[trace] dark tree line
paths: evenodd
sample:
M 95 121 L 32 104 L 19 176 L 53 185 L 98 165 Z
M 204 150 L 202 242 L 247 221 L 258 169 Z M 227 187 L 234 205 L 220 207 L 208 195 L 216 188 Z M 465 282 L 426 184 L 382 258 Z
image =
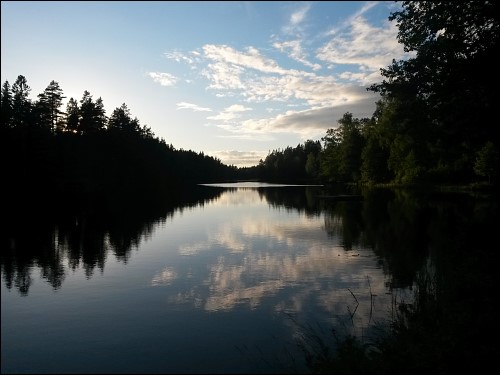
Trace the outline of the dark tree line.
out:
M 189 150 L 176 149 L 154 135 L 150 128 L 142 124 L 133 116 L 125 103 L 113 111 L 110 116 L 106 115 L 102 98 L 95 99 L 88 91 L 84 92 L 80 102 L 70 97 L 64 112 L 62 108 L 63 91 L 55 80 L 33 101 L 29 98 L 31 90 L 24 75 L 19 75 L 12 85 L 7 81 L 3 84 L 1 92 L 1 141 L 3 185 L 7 194 L 23 194 L 27 197 L 31 196 L 54 197 L 58 195 L 110 195 L 157 191 L 175 184 L 209 182 L 234 178 L 237 168 L 223 164 L 219 159 Z
M 310 141 L 291 149 L 273 151 L 253 171 L 262 178 L 293 179 L 308 177 L 326 182 L 401 183 L 429 182 L 436 183 L 467 183 L 483 181 L 496 182 L 499 164 L 496 109 L 495 102 L 497 88 L 496 57 L 499 39 L 498 4 L 490 1 L 470 1 L 457 3 L 445 2 L 403 2 L 401 10 L 391 14 L 389 19 L 396 21 L 399 29 L 398 40 L 407 52 L 415 52 L 414 57 L 398 61 L 394 60 L 390 66 L 381 70 L 383 81 L 367 89 L 382 94 L 371 119 L 356 119 L 348 111 L 338 122 L 339 127 L 328 130 L 320 149 L 304 156 L 303 150 Z

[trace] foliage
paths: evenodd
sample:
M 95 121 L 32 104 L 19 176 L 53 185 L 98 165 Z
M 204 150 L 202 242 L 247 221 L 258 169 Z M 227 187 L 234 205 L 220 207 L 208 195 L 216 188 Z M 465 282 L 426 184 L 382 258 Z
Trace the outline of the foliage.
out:
M 403 2 L 401 11 L 393 12 L 388 19 L 396 21 L 399 29 L 398 40 L 408 52 L 413 52 L 414 56 L 405 60 L 395 61 L 381 72 L 385 78 L 381 83 L 373 85 L 368 89 L 381 93 L 384 99 L 393 105 L 395 99 L 399 106 L 390 110 L 396 112 L 397 124 L 406 121 L 408 126 L 398 129 L 397 134 L 403 137 L 398 140 L 400 144 L 392 162 L 397 181 L 406 181 L 416 177 L 445 181 L 470 181 L 473 177 L 474 151 L 491 138 L 494 132 L 494 102 L 496 83 L 488 75 L 494 70 L 495 56 L 499 37 L 498 6 L 495 2 L 471 1 L 463 2 L 460 7 L 452 2 Z M 409 175 L 398 173 L 394 168 L 403 171 L 407 166 L 413 170 Z M 424 171 L 429 173 L 425 176 L 421 176 Z
M 294 148 L 288 147 L 283 150 L 274 150 L 268 154 L 264 161 L 261 160 L 258 167 L 253 169 L 248 176 L 253 176 L 255 178 L 263 179 L 269 181 L 286 181 L 290 182 L 305 181 L 314 181 L 318 178 L 319 160 L 319 156 L 321 152 L 321 145 L 319 141 L 308 140 L 303 144 L 299 144 Z

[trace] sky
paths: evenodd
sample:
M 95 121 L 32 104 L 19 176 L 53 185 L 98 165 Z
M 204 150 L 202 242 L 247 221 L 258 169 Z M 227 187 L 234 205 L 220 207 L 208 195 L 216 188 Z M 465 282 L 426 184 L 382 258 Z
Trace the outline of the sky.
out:
M 150 1 L 1 1 L 1 81 L 13 84 L 19 75 L 24 75 L 31 90 L 31 99 L 36 100 L 52 80 L 58 82 L 66 97 L 63 108 L 70 97 L 80 101 L 86 89 L 95 100 L 102 98 L 107 116 L 124 103 L 140 122 L 177 149 L 190 150 L 218 158 L 225 164 L 240 167 L 256 165 L 272 151 L 296 146 L 308 140 L 321 140 L 328 129 L 337 127 L 339 119 L 348 111 L 358 118 L 371 117 L 379 95 L 365 88 L 381 81 L 380 69 L 389 66 L 392 60 L 407 58 L 402 45 L 397 42 L 397 25 L 387 19 L 400 6 L 396 2 L 328 1 L 309 2 L 293 1 Z

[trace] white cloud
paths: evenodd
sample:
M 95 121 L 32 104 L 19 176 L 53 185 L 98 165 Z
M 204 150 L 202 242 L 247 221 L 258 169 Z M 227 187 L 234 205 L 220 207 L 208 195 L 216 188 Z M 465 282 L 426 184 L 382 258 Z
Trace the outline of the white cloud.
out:
M 169 73 L 155 72 L 149 72 L 148 75 L 152 78 L 154 82 L 158 83 L 163 86 L 169 87 L 175 85 L 175 84 L 178 80 L 178 78 L 173 75 Z
M 253 137 L 279 133 L 292 133 L 297 135 L 303 140 L 314 139 L 323 136 L 327 129 L 338 127 L 338 121 L 347 112 L 353 113 L 353 116 L 359 118 L 370 118 L 375 110 L 375 103 L 377 98 L 377 94 L 372 94 L 353 103 L 348 102 L 334 107 L 327 107 L 313 108 L 297 111 L 290 110 L 273 117 L 256 119 L 250 119 L 243 121 L 237 125 L 221 125 L 219 126 L 227 131 L 240 136 Z
M 176 104 L 178 110 L 181 109 L 188 109 L 197 112 L 204 111 L 209 112 L 213 111 L 210 108 L 202 107 L 195 104 L 184 102 L 180 102 Z
M 306 66 L 311 67 L 314 71 L 321 69 L 321 64 L 313 63 L 307 60 L 307 57 L 305 53 L 302 48 L 300 40 L 292 40 L 294 41 L 278 42 L 274 42 L 273 46 L 283 52 L 289 51 L 289 56 L 293 59 L 305 65 Z
M 309 5 L 306 6 L 293 13 L 290 18 L 290 24 L 293 25 L 297 25 L 302 22 L 305 18 L 308 11 L 309 11 L 310 7 Z
M 232 64 L 228 64 L 221 62 L 216 62 L 218 63 L 208 64 L 206 69 L 202 71 L 202 75 L 206 77 L 211 83 L 207 88 L 218 90 L 243 89 L 244 87 L 239 76 L 243 73 L 243 69 L 240 67 Z
M 310 8 L 309 4 L 301 8 L 291 14 L 289 21 L 289 23 L 282 28 L 283 33 L 288 34 L 300 33 L 301 31 L 300 25 L 303 23 L 306 18 L 308 12 Z
M 208 60 L 212 61 L 202 73 L 209 81 L 208 89 L 216 90 L 219 97 L 228 96 L 239 96 L 250 102 L 265 102 L 269 101 L 284 102 L 288 104 L 296 104 L 289 101 L 298 101 L 313 107 L 336 106 L 348 102 L 355 102 L 366 94 L 360 95 L 360 91 L 352 91 L 352 84 L 342 83 L 333 75 L 324 76 L 300 70 L 281 68 L 275 61 L 262 56 L 258 50 L 252 47 L 243 52 L 224 45 L 205 45 L 203 49 Z M 362 74 L 342 76 L 344 79 L 355 80 L 357 84 L 361 83 L 367 85 L 375 81 L 379 75 L 375 75 L 369 70 Z M 298 50 L 297 44 L 278 44 L 282 47 L 292 46 Z M 229 120 L 228 115 L 211 119 Z
M 326 35 L 333 35 L 337 34 L 341 30 L 347 28 L 349 28 L 354 20 L 364 14 L 379 3 L 378 1 L 369 1 L 365 3 L 365 4 L 361 9 L 345 20 L 338 26 L 333 27 L 331 30 L 326 33 Z
M 371 26 L 363 17 L 359 16 L 352 19 L 345 31 L 336 31 L 332 32 L 332 38 L 323 46 L 318 49 L 316 57 L 328 63 L 335 64 L 350 64 L 366 70 L 367 74 L 371 73 L 389 65 L 393 59 L 401 59 L 405 54 L 402 45 L 397 42 L 397 35 L 398 29 L 394 23 L 386 22 L 383 27 L 379 27 Z
M 260 54 L 260 53 L 255 47 L 247 47 L 246 53 L 240 52 L 226 45 L 213 45 L 212 44 L 203 46 L 205 57 L 218 63 L 223 63 L 227 65 L 243 68 L 252 69 L 267 73 L 271 73 L 284 74 L 288 72 L 284 69 L 280 68 L 278 64 L 274 60 L 266 58 Z
M 240 112 L 243 112 L 252 110 L 252 108 L 246 107 L 237 103 L 226 108 L 217 115 L 213 116 L 207 117 L 207 119 L 212 120 L 220 120 L 226 122 L 241 117 Z
M 199 59 L 200 53 L 196 51 L 192 51 L 188 53 L 184 53 L 178 50 L 173 50 L 175 51 L 165 52 L 164 55 L 167 59 L 173 60 L 180 63 L 181 62 L 185 62 L 189 64 L 193 64 L 199 62 Z

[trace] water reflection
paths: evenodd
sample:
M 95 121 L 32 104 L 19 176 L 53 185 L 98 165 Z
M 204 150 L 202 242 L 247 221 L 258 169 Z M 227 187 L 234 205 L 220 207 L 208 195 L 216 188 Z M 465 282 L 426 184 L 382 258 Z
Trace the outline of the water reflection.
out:
M 317 197 L 318 191 L 302 188 L 277 191 L 273 189 L 229 189 L 203 212 L 212 221 L 203 232 L 205 238 L 183 242 L 176 248 L 179 255 L 193 258 L 192 263 L 203 254 L 204 267 L 186 268 L 183 263 L 177 267 L 169 264 L 153 276 L 151 286 L 170 286 L 165 292 L 171 304 L 187 304 L 208 312 L 229 311 L 244 306 L 252 310 L 272 301 L 274 311 L 298 313 L 318 305 L 327 317 L 347 317 L 350 313 L 357 322 L 356 328 L 361 329 L 373 318 L 375 304 L 377 316 L 381 319 L 386 313 L 385 307 L 391 297 L 386 294 L 387 278 L 380 270 L 379 261 L 370 249 L 360 246 L 345 247 L 341 238 L 332 235 L 331 222 L 338 222 L 341 226 L 343 217 L 337 213 L 345 212 L 325 203 L 321 204 Z M 348 288 L 357 294 L 354 299 Z M 186 279 L 194 280 L 186 284 Z M 291 214 L 292 206 L 296 210 Z
M 28 203 L 3 214 L 9 219 L 1 234 L 2 251 L 0 261 L 2 276 L 7 289 L 15 288 L 23 295 L 27 295 L 33 282 L 32 272 L 38 268 L 42 277 L 55 289 L 60 288 L 68 272 L 83 268 L 87 279 L 91 278 L 97 268 L 102 274 L 108 259 L 111 255 L 120 262 L 127 263 L 133 250 L 139 249 L 142 242 L 151 238 L 155 229 L 177 213 L 184 210 L 202 206 L 220 196 L 222 189 L 202 189 L 195 187 L 187 187 L 181 191 L 173 190 L 163 197 L 137 197 L 133 199 L 117 195 L 114 200 L 83 202 L 71 202 L 73 206 L 62 202 L 58 205 L 45 206 L 38 203 L 32 206 Z
M 47 336 L 40 331 L 50 332 L 50 347 L 66 359 L 60 368 L 47 358 L 45 369 L 75 369 L 74 361 L 80 360 L 81 371 L 107 369 L 111 372 L 143 372 L 145 367 L 129 354 L 135 351 L 148 360 L 151 372 L 201 372 L 199 363 L 207 364 L 206 372 L 255 372 L 258 365 L 242 368 L 233 348 L 257 342 L 270 356 L 279 350 L 266 333 L 279 331 L 279 340 L 286 340 L 297 332 L 296 322 L 339 328 L 359 336 L 368 335 L 371 324 L 385 321 L 398 299 L 408 300 L 416 283 L 431 272 L 444 282 L 439 289 L 432 283 L 427 291 L 445 298 L 465 294 L 469 299 L 483 293 L 486 301 L 491 300 L 494 263 L 486 261 L 487 244 L 494 235 L 497 218 L 496 201 L 479 199 L 468 195 L 434 194 L 404 190 L 373 189 L 362 191 L 363 201 L 338 201 L 318 198 L 323 192 L 321 187 L 269 187 L 263 188 L 226 188 L 208 187 L 135 201 L 117 200 L 51 210 L 27 210 L 13 217 L 2 236 L 1 273 L 5 287 L 16 292 L 2 294 L 2 345 L 2 359 L 8 359 L 5 369 L 12 369 L 28 358 L 50 357 L 40 348 Z M 47 293 L 33 285 L 39 277 L 59 293 Z M 480 270 L 461 284 L 456 281 L 462 272 L 474 268 Z M 112 360 L 105 358 L 95 365 L 91 358 L 112 352 Z M 470 289 L 470 280 L 481 280 L 479 291 Z M 471 263 L 464 255 L 474 252 Z M 72 329 L 72 338 L 65 334 L 67 329 Z

